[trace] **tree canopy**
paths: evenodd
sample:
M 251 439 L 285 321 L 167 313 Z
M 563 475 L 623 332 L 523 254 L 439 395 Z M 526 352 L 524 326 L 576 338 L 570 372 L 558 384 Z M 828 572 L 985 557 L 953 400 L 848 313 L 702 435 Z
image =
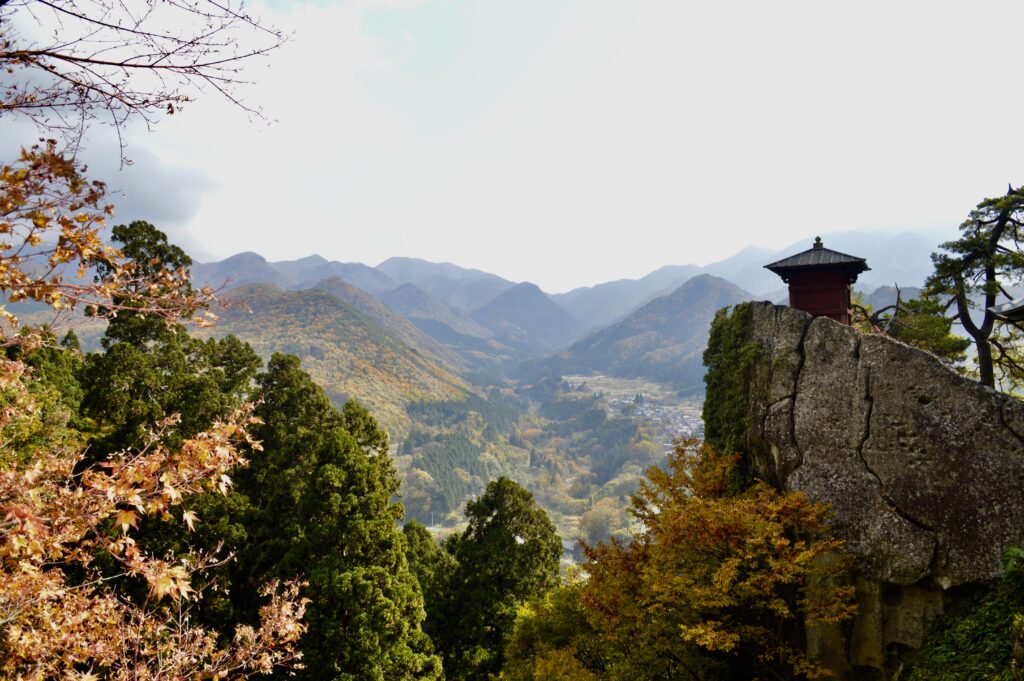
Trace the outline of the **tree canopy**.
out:
M 627 543 L 616 539 L 586 547 L 586 581 L 567 584 L 522 608 L 506 649 L 510 679 L 552 678 L 614 681 L 696 679 L 763 679 L 824 678 L 826 672 L 807 657 L 805 645 L 806 627 L 836 624 L 853 616 L 852 590 L 838 579 L 848 565 L 839 551 L 842 544 L 828 535 L 826 505 L 809 502 L 801 493 L 780 492 L 757 480 L 741 490 L 735 490 L 737 456 L 718 455 L 711 447 L 692 441 L 679 444 L 665 468 L 651 467 L 629 506 L 642 527 Z

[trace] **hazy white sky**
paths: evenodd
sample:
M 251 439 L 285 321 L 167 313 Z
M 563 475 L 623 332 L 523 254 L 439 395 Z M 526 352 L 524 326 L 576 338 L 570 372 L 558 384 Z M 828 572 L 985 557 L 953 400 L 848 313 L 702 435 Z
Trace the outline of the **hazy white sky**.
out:
M 150 131 L 133 130 L 128 151 L 137 165 L 117 175 L 113 159 L 93 164 L 127 192 L 119 217 L 152 219 L 204 261 L 251 249 L 277 260 L 318 253 L 332 259 L 374 264 L 394 254 L 443 260 L 537 283 L 552 292 L 616 278 L 640 276 L 664 264 L 703 263 L 727 256 L 746 245 L 782 246 L 815 233 L 841 229 L 956 225 L 979 200 L 1024 182 L 1023 89 L 1017 85 L 1024 2 L 899 2 L 608 0 L 366 0 L 306 3 L 277 1 L 256 11 L 294 36 L 289 44 L 249 75 L 259 83 L 246 94 L 277 122 L 255 125 L 212 93 Z

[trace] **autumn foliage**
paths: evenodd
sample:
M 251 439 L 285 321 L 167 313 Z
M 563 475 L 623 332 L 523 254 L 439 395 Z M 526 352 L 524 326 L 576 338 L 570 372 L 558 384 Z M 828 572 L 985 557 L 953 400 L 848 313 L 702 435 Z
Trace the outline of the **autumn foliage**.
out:
M 137 526 L 146 517 L 179 522 L 190 530 L 200 519 L 189 508 L 189 498 L 202 492 L 226 492 L 231 484 L 230 471 L 246 463 L 241 452 L 259 450 L 245 429 L 254 423 L 251 406 L 243 406 L 188 438 L 174 437 L 179 418 L 169 414 L 153 425 L 140 445 L 86 462 L 79 434 L 66 426 L 68 416 L 53 388 L 43 384 L 23 361 L 0 359 L 0 676 L 15 679 L 150 679 L 239 678 L 298 661 L 295 644 L 305 629 L 301 621 L 306 605 L 297 582 L 264 586 L 258 625 L 240 625 L 232 632 L 215 632 L 196 625 L 193 613 L 205 572 L 231 557 L 217 552 L 153 555 L 139 547 Z M 76 166 L 56 152 L 52 143 L 23 152 L 19 162 L 0 171 L 0 290 L 8 301 L 32 300 L 58 311 L 84 305 L 110 316 L 129 311 L 171 320 L 189 316 L 205 304 L 206 292 L 192 292 L 187 273 L 126 261 L 117 250 L 101 243 L 103 185 L 86 181 Z M 47 334 L 11 335 L 0 336 L 5 345 L 43 343 Z M 107 276 L 88 279 L 89 269 L 100 265 Z M 135 583 L 142 589 L 121 588 Z
M 201 324 L 213 318 L 206 310 L 213 294 L 210 290 L 193 291 L 185 269 L 153 268 L 125 257 L 120 251 L 104 242 L 102 232 L 113 207 L 105 203 L 106 187 L 102 182 L 87 180 L 81 167 L 58 150 L 55 142 L 50 140 L 22 151 L 17 162 L 0 167 L 0 292 L 8 303 L 32 301 L 49 306 L 55 314 L 77 308 L 109 317 L 128 310 L 171 321 L 201 313 L 197 320 Z M 15 329 L 19 320 L 1 304 L 0 315 Z M 101 280 L 91 274 L 96 268 L 105 272 Z
M 764 679 L 825 678 L 829 674 L 806 655 L 806 627 L 841 622 L 853 616 L 853 589 L 841 581 L 848 565 L 841 552 L 841 543 L 828 535 L 828 509 L 799 493 L 781 492 L 760 481 L 734 492 L 738 457 L 717 454 L 706 444 L 690 441 L 679 443 L 664 468 L 650 468 L 630 506 L 642 529 L 627 543 L 615 539 L 586 548 L 588 579 L 581 584 L 571 584 L 522 610 L 508 652 L 516 678 L 540 678 L 541 669 L 560 660 L 562 679 Z
M 639 636 L 658 634 L 651 645 L 664 647 L 681 664 L 708 656 L 734 669 L 743 667 L 747 678 L 817 678 L 825 674 L 806 658 L 802 643 L 804 623 L 835 623 L 852 617 L 852 587 L 837 584 L 847 565 L 836 558 L 842 542 L 827 536 L 827 506 L 809 501 L 800 493 L 780 492 L 758 480 L 740 493 L 728 493 L 738 457 L 717 454 L 708 446 L 692 441 L 680 443 L 664 469 L 650 468 L 630 506 L 645 530 L 628 545 L 615 542 L 588 548 L 592 578 L 581 597 L 610 631 L 636 629 Z M 660 641 L 667 621 L 678 638 Z

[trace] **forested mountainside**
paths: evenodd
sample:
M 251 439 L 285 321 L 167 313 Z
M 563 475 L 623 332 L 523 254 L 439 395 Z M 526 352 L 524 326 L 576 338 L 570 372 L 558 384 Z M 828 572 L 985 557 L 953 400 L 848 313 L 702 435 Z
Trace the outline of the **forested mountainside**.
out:
M 692 278 L 668 295 L 657 298 L 622 320 L 577 342 L 550 360 L 550 368 L 563 373 L 584 373 L 597 372 L 626 377 L 646 377 L 668 384 L 683 392 L 700 392 L 702 388 L 702 355 L 707 342 L 709 325 L 717 309 L 752 299 L 751 294 L 722 279 L 706 274 Z
M 420 330 L 406 317 L 396 312 L 377 298 L 338 277 L 334 276 L 317 282 L 311 289 L 324 292 L 351 306 L 374 321 L 416 352 L 423 354 L 447 368 L 465 368 L 469 365 L 460 354 L 451 351 Z
M 249 285 L 232 288 L 226 297 L 230 304 L 211 333 L 220 338 L 229 333 L 251 344 L 265 358 L 278 351 L 294 354 L 337 406 L 354 397 L 368 407 L 393 435 L 407 516 L 436 527 L 455 527 L 461 522 L 463 504 L 485 490 L 488 480 L 507 474 L 531 489 L 565 538 L 597 540 L 627 530 L 629 518 L 620 508 L 647 466 L 662 460 L 676 431 L 657 421 L 637 417 L 632 393 L 614 403 L 584 383 L 570 384 L 547 372 L 534 373 L 529 382 L 511 383 L 475 370 L 519 363 L 527 350 L 505 346 L 502 339 L 440 334 L 446 347 L 420 332 L 428 320 L 414 318 L 415 326 L 369 294 L 335 277 L 306 290 L 285 290 L 271 285 Z M 533 320 L 540 316 L 530 304 L 540 302 L 554 324 L 564 325 L 566 314 L 533 285 L 510 288 L 485 319 L 512 318 L 524 325 L 515 333 L 542 332 Z M 410 284 L 398 288 L 398 295 L 416 302 L 415 310 L 431 309 L 450 313 L 452 309 Z M 461 343 L 463 361 L 449 361 Z M 538 342 L 528 337 L 525 341 L 534 353 Z M 456 324 L 465 320 L 452 313 L 448 318 Z M 510 337 L 512 329 L 506 324 L 498 328 Z
M 220 322 L 204 334 L 237 336 L 265 358 L 279 351 L 295 355 L 333 403 L 340 406 L 349 398 L 359 399 L 390 432 L 403 490 L 406 516 L 441 529 L 460 525 L 464 503 L 483 492 L 489 480 L 506 474 L 531 489 L 565 538 L 599 540 L 628 529 L 629 517 L 620 509 L 646 467 L 664 459 L 671 437 L 662 424 L 636 417 L 633 404 L 614 403 L 585 384 L 570 384 L 552 375 L 540 374 L 528 383 L 510 384 L 471 372 L 466 379 L 440 355 L 408 346 L 401 336 L 408 323 L 389 326 L 395 320 L 348 287 L 327 284 L 321 289 L 290 291 L 267 285 L 242 286 L 231 291 Z M 340 299 L 339 295 L 364 306 L 376 319 Z
M 391 432 L 398 434 L 408 431 L 409 423 L 404 406 L 414 402 L 458 399 L 471 389 L 451 368 L 445 368 L 443 360 L 408 347 L 394 330 L 387 328 L 333 295 L 321 290 L 286 291 L 269 285 L 254 285 L 234 288 L 227 297 L 230 307 L 221 312 L 221 321 L 210 331 L 217 336 L 233 334 L 251 344 L 261 356 L 268 357 L 275 352 L 294 354 L 336 405 L 354 397 L 362 401 Z
M 408 515 L 433 526 L 458 525 L 463 504 L 484 490 L 488 480 L 505 474 L 531 489 L 552 518 L 564 538 L 595 541 L 626 530 L 630 524 L 628 516 L 618 511 L 647 467 L 663 460 L 671 446 L 664 428 L 637 415 L 633 403 L 613 402 L 583 382 L 575 384 L 550 376 L 512 387 L 492 386 L 485 395 L 457 401 L 414 404 L 407 410 L 415 425 L 399 447 L 396 460 L 405 485 L 405 504 Z

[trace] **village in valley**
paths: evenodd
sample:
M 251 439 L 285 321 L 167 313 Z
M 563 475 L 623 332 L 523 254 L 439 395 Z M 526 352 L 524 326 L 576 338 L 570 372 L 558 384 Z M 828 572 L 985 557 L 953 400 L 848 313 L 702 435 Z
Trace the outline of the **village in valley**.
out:
M 703 424 L 701 416 L 703 404 L 702 396 L 682 396 L 667 386 L 642 378 L 623 378 L 598 374 L 590 376 L 564 376 L 570 384 L 584 386 L 605 399 L 614 414 L 632 416 L 641 425 L 652 429 L 656 434 L 656 440 L 666 455 L 674 448 L 674 442 L 680 438 L 703 438 Z

